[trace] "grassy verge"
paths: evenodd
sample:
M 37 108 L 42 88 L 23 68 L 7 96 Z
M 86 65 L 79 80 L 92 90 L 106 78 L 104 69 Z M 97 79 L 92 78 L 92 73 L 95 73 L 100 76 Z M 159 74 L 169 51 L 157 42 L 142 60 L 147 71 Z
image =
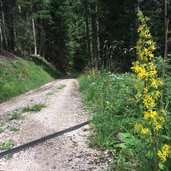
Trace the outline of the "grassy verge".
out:
M 44 68 L 43 64 L 41 65 L 37 65 L 33 62 L 32 61 L 28 61 L 18 58 L 6 58 L 0 55 L 0 102 L 2 102 L 10 98 L 18 95 L 27 91 L 31 89 L 36 88 L 54 79 L 55 78 L 51 76 L 53 75 L 54 77 L 56 71 L 52 70 L 51 72 L 50 68 L 47 73 L 47 64 L 46 66 L 46 71 Z
M 80 85 L 80 88 L 83 93 L 84 100 L 85 104 L 93 113 L 92 122 L 95 128 L 96 135 L 91 138 L 91 144 L 96 147 L 103 149 L 108 149 L 114 157 L 113 169 L 121 169 L 134 167 L 133 164 L 135 162 L 135 158 L 134 154 L 130 149 L 126 147 L 129 142 L 131 145 L 133 139 L 132 134 L 130 131 L 133 128 L 136 121 L 136 105 L 133 100 L 133 94 L 134 88 L 133 90 L 134 76 L 131 74 L 116 74 L 118 75 L 107 73 L 95 73 L 80 77 L 79 81 Z
M 141 107 L 135 98 L 136 90 L 137 92 L 136 86 L 142 86 L 140 85 L 136 85 L 136 79 L 134 75 L 129 73 L 123 74 L 115 74 L 107 73 L 91 72 L 79 78 L 80 88 L 83 94 L 84 102 L 86 107 L 93 112 L 92 119 L 92 124 L 96 134 L 91 136 L 91 142 L 90 142 L 92 146 L 102 150 L 107 149 L 110 153 L 113 158 L 113 162 L 112 166 L 113 170 L 120 170 L 125 171 L 129 170 L 146 171 L 152 171 L 154 163 L 150 153 L 146 153 L 149 147 L 145 146 L 145 142 L 144 138 L 140 137 L 134 130 L 135 124 L 139 122 L 143 117 L 142 111 Z M 164 108 L 170 111 L 171 102 L 170 97 L 171 97 L 170 84 L 170 77 L 168 77 L 165 84 L 164 103 Z M 163 137 L 168 139 L 169 137 L 171 140 L 171 134 L 169 130 L 171 129 L 171 125 L 169 122 L 163 130 Z M 168 117 L 168 123 L 170 120 Z

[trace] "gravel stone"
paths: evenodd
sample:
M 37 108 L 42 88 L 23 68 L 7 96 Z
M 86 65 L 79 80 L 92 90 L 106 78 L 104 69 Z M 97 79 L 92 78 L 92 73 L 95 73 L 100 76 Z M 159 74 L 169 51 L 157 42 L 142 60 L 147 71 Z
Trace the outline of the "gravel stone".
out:
M 33 90 L 20 96 L 16 97 L 9 101 L 0 104 L 0 116 L 2 117 L 10 114 L 14 111 L 20 108 L 38 103 L 42 103 L 46 105 L 40 112 L 34 113 L 28 113 L 23 120 L 13 121 L 10 124 L 14 125 L 18 131 L 1 133 L 0 136 L 1 140 L 12 138 L 15 142 L 16 146 L 29 142 L 53 133 L 73 126 L 86 121 L 90 118 L 90 115 L 84 111 L 80 92 L 79 91 L 78 82 L 74 79 L 63 79 L 61 80 L 56 80 L 41 87 L 41 88 Z M 14 154 L 12 158 L 7 160 L 4 158 L 0 160 L 0 170 L 9 171 L 103 171 L 110 170 L 108 161 L 100 161 L 99 157 L 103 155 L 102 152 L 97 151 L 88 147 L 87 137 L 89 136 L 91 129 L 88 124 L 80 129 L 67 133 L 59 137 L 54 138 L 27 150 Z M 65 84 L 65 87 L 54 93 L 54 89 L 61 84 Z M 46 94 L 52 92 L 50 96 Z

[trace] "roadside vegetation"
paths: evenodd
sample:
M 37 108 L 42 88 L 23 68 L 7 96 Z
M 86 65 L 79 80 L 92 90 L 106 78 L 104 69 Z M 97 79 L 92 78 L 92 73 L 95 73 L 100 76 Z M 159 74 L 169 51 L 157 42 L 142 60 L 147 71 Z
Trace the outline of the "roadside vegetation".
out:
M 10 140 L 6 140 L 5 142 L 0 142 L 0 151 L 7 150 L 13 147 L 14 145 L 14 141 L 12 139 L 8 139 Z
M 149 19 L 139 12 L 138 16 L 140 24 L 138 29 L 139 39 L 136 46 L 137 54 L 137 61 L 133 63 L 132 71 L 135 73 L 130 73 L 120 74 L 103 71 L 93 70 L 88 72 L 83 76 L 81 76 L 79 80 L 80 84 L 80 88 L 83 94 L 85 105 L 88 109 L 92 111 L 92 127 L 94 130 L 94 135 L 92 135 L 90 143 L 93 147 L 100 148 L 102 151 L 107 149 L 113 158 L 112 170 L 116 170 L 159 171 L 159 170 L 170 171 L 171 169 L 171 116 L 171 87 L 170 85 L 171 77 L 169 73 L 170 67 L 166 65 L 166 73 L 163 78 L 162 72 L 163 68 L 163 61 L 161 57 L 155 58 L 154 53 L 156 46 L 151 37 L 147 23 Z
M 92 134 L 90 145 L 99 149 L 104 150 L 108 150 L 113 158 L 113 162 L 112 166 L 113 170 L 137 170 L 152 171 L 154 166 L 154 161 L 152 157 L 152 151 L 148 151 L 149 149 L 149 144 L 148 147 L 145 141 L 147 137 L 143 137 L 143 135 L 139 135 L 135 130 L 135 125 L 143 120 L 142 105 L 140 105 L 140 101 L 135 97 L 137 90 L 136 86 L 140 86 L 137 84 L 135 75 L 130 73 L 120 74 L 114 74 L 106 72 L 102 72 L 92 71 L 80 77 L 79 81 L 80 85 L 80 88 L 83 93 L 84 102 L 87 109 L 92 111 L 92 126 L 96 135 Z M 161 136 L 159 140 L 159 145 L 164 141 L 165 143 L 171 141 L 171 135 L 170 131 L 171 127 L 171 120 L 169 116 L 170 115 L 171 99 L 171 89 L 170 85 L 171 77 L 168 77 L 165 84 L 164 105 L 164 109 L 168 111 L 167 115 L 168 115 L 167 121 L 163 128 L 161 132 L 160 131 Z M 171 168 L 170 164 L 171 156 L 169 158 L 165 164 L 169 169 Z M 159 166 L 165 168 L 162 162 Z
M 34 57 L 34 61 L 32 56 L 32 61 L 30 60 L 24 60 L 20 58 L 12 58 L 1 56 L 0 57 L 0 102 L 2 102 L 10 98 L 18 95 L 34 88 L 36 88 L 52 80 L 56 77 L 60 75 L 60 73 L 57 73 L 53 67 L 46 61 L 42 58 L 38 57 L 38 58 Z
M 51 91 L 46 94 L 48 96 L 54 95 L 54 94 L 58 92 L 66 86 L 67 85 L 61 84 L 57 85 L 59 86 L 54 87 Z
M 11 125 L 11 121 L 12 123 L 14 119 L 15 121 L 24 119 L 26 113 L 33 113 L 33 112 L 35 113 L 41 111 L 44 107 L 45 109 L 46 105 L 42 103 L 36 103 L 38 104 L 29 105 L 25 107 L 18 109 L 14 111 L 9 115 L 5 116 L 1 116 L 0 119 L 0 133 L 4 132 L 5 130 L 9 130 L 10 132 L 14 132 L 18 130 L 15 126 Z

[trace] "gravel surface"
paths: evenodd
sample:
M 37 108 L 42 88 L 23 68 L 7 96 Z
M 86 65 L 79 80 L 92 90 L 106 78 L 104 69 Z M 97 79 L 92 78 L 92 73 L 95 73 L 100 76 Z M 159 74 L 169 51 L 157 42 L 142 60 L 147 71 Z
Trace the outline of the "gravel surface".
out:
M 1 118 L 10 116 L 13 112 L 29 105 L 30 106 L 39 103 L 45 104 L 46 107 L 39 112 L 30 112 L 23 114 L 25 115 L 24 119 L 8 121 L 9 122 L 3 124 L 4 128 L 8 128 L 8 126 L 14 127 L 17 131 L 11 131 L 10 129 L 6 129 L 4 132 L 0 133 L 0 139 L 3 140 L 13 139 L 16 146 L 32 141 L 47 135 L 70 127 L 86 121 L 89 119 L 89 114 L 83 110 L 83 106 L 77 82 L 75 79 L 64 79 L 62 80 L 56 80 L 37 89 L 17 97 L 7 102 L 0 104 L 0 114 Z M 0 170 L 11 171 L 49 171 L 53 170 L 60 171 L 104 171 L 109 170 L 108 163 L 109 162 L 99 159 L 104 157 L 107 153 L 98 152 L 88 147 L 87 138 L 90 133 L 90 127 L 87 125 L 82 128 L 50 140 L 31 148 L 13 155 L 13 157 L 9 159 L 0 159 Z

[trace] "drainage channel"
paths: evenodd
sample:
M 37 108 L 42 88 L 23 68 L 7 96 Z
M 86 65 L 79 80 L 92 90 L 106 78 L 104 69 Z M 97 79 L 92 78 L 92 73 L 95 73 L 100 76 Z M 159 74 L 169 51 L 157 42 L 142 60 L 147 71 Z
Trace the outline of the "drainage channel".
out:
M 63 130 L 52 134 L 48 135 L 36 140 L 30 142 L 20 146 L 4 151 L 0 153 L 0 158 L 4 158 L 3 157 L 8 155 L 12 155 L 19 152 L 23 151 L 29 148 L 33 147 L 42 143 L 46 141 L 57 137 L 69 132 L 71 132 L 75 130 L 79 129 L 84 126 L 90 123 L 88 122 L 90 121 L 85 121 L 87 122 L 84 122 L 80 124 L 74 126 Z

